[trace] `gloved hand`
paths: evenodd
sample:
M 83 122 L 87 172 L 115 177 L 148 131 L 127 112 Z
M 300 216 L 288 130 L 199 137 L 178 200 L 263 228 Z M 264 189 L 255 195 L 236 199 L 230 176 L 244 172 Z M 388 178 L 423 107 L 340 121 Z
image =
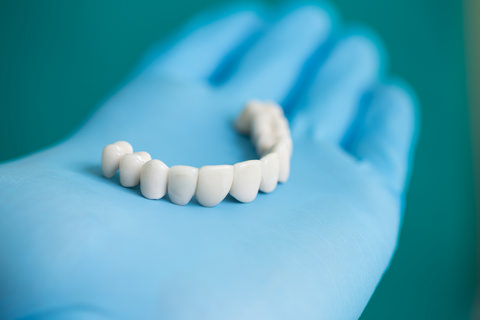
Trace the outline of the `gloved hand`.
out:
M 333 32 L 330 11 L 317 7 L 301 7 L 274 14 L 256 9 L 231 10 L 205 15 L 193 22 L 171 45 L 156 50 L 133 79 L 103 104 L 77 133 L 59 145 L 0 167 L 0 315 L 2 319 L 25 317 L 32 319 L 350 319 L 358 318 L 388 265 L 396 246 L 414 127 L 413 103 L 409 92 L 399 86 L 381 81 L 382 60 L 376 42 L 360 31 Z M 110 180 L 101 176 L 100 157 L 103 146 L 118 140 L 130 141 L 137 151 L 146 151 L 169 166 L 182 164 L 196 166 L 233 163 L 256 158 L 253 146 L 233 129 L 232 123 L 246 101 L 253 98 L 275 100 L 284 106 L 290 122 L 294 141 L 290 180 L 270 194 L 259 194 L 254 203 L 242 204 L 229 197 L 215 208 L 205 208 L 194 202 L 182 207 L 165 200 L 149 200 L 142 197 L 138 188 L 128 189 L 120 186 L 117 177 Z

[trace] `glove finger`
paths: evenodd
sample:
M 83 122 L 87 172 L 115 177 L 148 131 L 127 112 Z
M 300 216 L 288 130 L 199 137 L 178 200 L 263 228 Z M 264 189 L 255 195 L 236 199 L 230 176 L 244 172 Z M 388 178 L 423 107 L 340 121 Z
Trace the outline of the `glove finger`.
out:
M 215 18 L 208 14 L 196 19 L 186 27 L 187 31 L 181 32 L 177 38 L 182 39 L 175 43 L 163 54 L 158 57 L 158 52 L 148 71 L 160 74 L 166 74 L 175 76 L 183 79 L 208 80 L 221 65 L 223 60 L 233 51 L 244 43 L 249 41 L 262 27 L 263 23 L 257 12 L 253 10 L 229 10 L 235 12 L 227 12 L 223 11 L 218 15 L 222 18 Z
M 397 193 L 403 192 L 413 142 L 415 127 L 415 105 L 413 96 L 407 88 L 396 85 L 382 85 L 373 89 L 371 93 L 365 98 L 365 111 L 359 114 L 358 126 L 350 144 L 347 149 L 350 153 L 361 161 L 368 163 L 380 174 L 390 188 Z
M 242 101 L 253 98 L 267 100 L 272 100 L 282 103 L 294 85 L 306 61 L 327 38 L 330 33 L 331 26 L 330 15 L 324 10 L 318 7 L 307 6 L 292 10 L 275 23 L 240 60 L 225 84 L 226 90 L 230 89 L 232 93 Z
M 365 91 L 378 79 L 380 67 L 380 55 L 376 44 L 366 37 L 358 34 L 351 34 L 341 39 L 330 52 L 324 64 L 320 66 L 317 73 L 314 77 L 312 83 L 293 112 L 293 129 L 294 135 L 300 135 L 309 136 L 321 141 L 329 141 L 335 144 L 339 144 L 355 116 L 360 100 Z

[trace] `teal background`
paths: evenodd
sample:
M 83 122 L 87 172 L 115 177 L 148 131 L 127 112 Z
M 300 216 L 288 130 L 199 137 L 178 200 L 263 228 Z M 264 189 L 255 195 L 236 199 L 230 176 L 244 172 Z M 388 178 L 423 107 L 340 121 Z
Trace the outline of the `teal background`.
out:
M 363 319 L 470 319 L 475 292 L 476 274 L 476 221 L 472 151 L 466 87 L 462 2 L 454 0 L 363 0 L 332 0 L 345 21 L 363 23 L 373 28 L 381 37 L 389 54 L 391 71 L 409 81 L 417 93 L 422 114 L 421 131 L 399 247 L 391 265 L 363 314 Z M 57 141 L 74 130 L 129 73 L 143 53 L 156 41 L 165 37 L 200 10 L 226 2 L 212 0 L 196 1 L 86 1 L 76 2 L 58 1 L 0 1 L 0 161 L 26 154 Z

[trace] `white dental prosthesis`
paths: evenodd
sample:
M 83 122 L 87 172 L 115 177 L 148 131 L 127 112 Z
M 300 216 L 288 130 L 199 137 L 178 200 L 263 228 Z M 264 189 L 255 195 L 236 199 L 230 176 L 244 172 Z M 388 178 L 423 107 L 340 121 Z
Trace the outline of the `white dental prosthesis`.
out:
M 261 160 L 249 160 L 230 165 L 204 166 L 198 169 L 193 167 L 180 165 L 169 167 L 160 160 L 154 159 L 146 152 L 133 152 L 133 148 L 128 142 L 120 141 L 105 146 L 102 153 L 102 172 L 105 177 L 110 178 L 119 170 L 120 182 L 123 187 L 133 187 L 139 184 L 143 196 L 149 199 L 159 199 L 167 194 L 171 202 L 180 205 L 186 205 L 194 195 L 200 204 L 207 207 L 213 207 L 220 203 L 229 193 L 240 202 L 250 202 L 255 199 L 259 190 L 265 193 L 271 193 L 276 187 L 278 182 L 287 182 L 290 171 L 290 159 L 292 152 L 292 141 L 288 124 L 281 107 L 274 102 L 262 102 L 254 100 L 247 103 L 244 109 L 235 122 L 235 127 L 240 133 L 249 135 Z

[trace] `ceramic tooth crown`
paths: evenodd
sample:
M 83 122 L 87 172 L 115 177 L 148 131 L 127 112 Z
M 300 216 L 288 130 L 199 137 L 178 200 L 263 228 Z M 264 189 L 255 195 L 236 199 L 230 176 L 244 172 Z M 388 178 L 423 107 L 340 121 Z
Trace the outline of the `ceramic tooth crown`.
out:
M 261 192 L 269 193 L 273 191 L 276 187 L 278 182 L 279 174 L 279 160 L 278 153 L 272 152 L 261 158 L 261 171 L 262 175 L 261 182 L 259 188 Z
M 279 160 L 279 176 L 278 181 L 283 183 L 287 181 L 289 177 L 290 171 L 290 156 L 288 147 L 286 143 L 278 143 L 273 147 L 272 152 L 274 152 L 278 154 Z
M 170 201 L 176 204 L 181 205 L 186 205 L 191 199 L 194 196 L 196 189 L 198 177 L 198 169 L 193 167 L 187 166 L 182 166 L 180 165 L 171 167 L 168 177 L 168 181 L 167 185 L 168 190 L 168 194 Z
M 215 166 L 204 166 L 199 169 L 197 187 L 195 196 L 198 202 L 202 205 L 208 207 L 215 206 L 223 200 L 229 192 L 232 184 L 234 172 L 233 166 L 229 165 L 217 165 Z
M 105 177 L 110 178 L 115 174 L 119 167 L 119 163 L 122 157 L 127 154 L 132 154 L 133 150 L 132 146 L 126 141 L 119 141 L 112 144 L 105 146 L 102 153 L 102 172 Z
M 140 180 L 140 175 L 142 167 L 145 163 L 151 159 L 151 156 L 146 152 L 137 152 L 129 154 L 122 157 L 119 164 L 120 180 L 121 185 L 125 187 L 133 187 L 139 184 Z
M 251 123 L 253 118 L 262 111 L 263 107 L 262 102 L 255 100 L 251 100 L 253 101 L 248 102 L 240 115 L 235 122 L 235 127 L 237 131 L 243 134 L 249 134 L 251 130 Z
M 241 202 L 251 202 L 256 198 L 259 188 L 262 176 L 261 169 L 261 164 L 260 160 L 250 160 L 248 161 L 240 162 L 234 165 L 234 172 L 232 185 L 230 190 L 230 194 L 236 199 Z
M 269 193 L 275 190 L 278 182 L 286 182 L 290 174 L 290 160 L 293 149 L 293 144 L 288 123 L 280 106 L 273 102 L 262 102 L 254 99 L 246 104 L 245 108 L 234 123 L 235 127 L 240 133 L 249 135 L 261 159 L 245 161 L 233 165 L 204 166 L 199 169 L 188 166 L 174 166 L 170 168 L 160 160 L 154 159 L 146 152 L 133 152 L 133 148 L 128 142 L 120 141 L 105 146 L 102 153 L 102 172 L 105 177 L 110 178 L 119 170 L 121 186 L 134 187 L 140 183 L 140 189 L 143 196 L 150 199 L 161 199 L 167 194 L 171 202 L 180 205 L 186 205 L 194 195 L 200 204 L 207 207 L 215 206 L 219 203 L 229 194 L 240 202 L 251 202 L 257 197 L 258 191 Z
M 145 197 L 151 199 L 160 199 L 166 194 L 167 190 L 168 167 L 161 161 L 156 159 L 154 159 L 145 163 L 141 169 L 140 180 L 141 193 Z

